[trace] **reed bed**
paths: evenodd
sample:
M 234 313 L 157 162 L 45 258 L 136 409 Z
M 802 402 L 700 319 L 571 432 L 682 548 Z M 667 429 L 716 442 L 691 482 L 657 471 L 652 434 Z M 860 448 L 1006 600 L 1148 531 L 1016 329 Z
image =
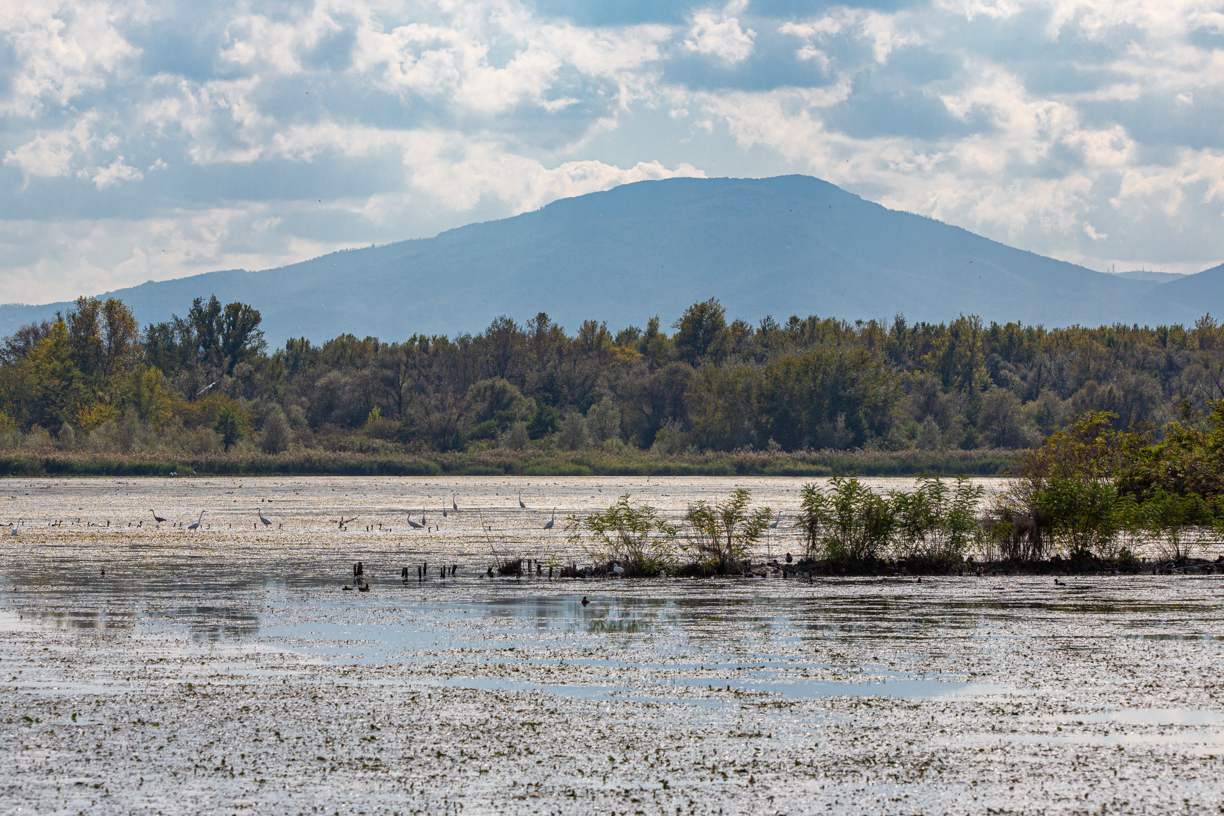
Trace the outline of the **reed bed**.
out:
M 481 475 L 558 476 L 789 476 L 793 477 L 951 475 L 1002 476 L 1015 467 L 1020 450 L 990 449 L 944 451 L 824 451 L 784 452 L 754 451 L 686 453 L 665 455 L 646 450 L 602 451 L 514 451 L 503 449 L 440 453 L 370 453 L 299 450 L 270 455 L 251 451 L 186 455 L 48 450 L 0 453 L 0 474 L 15 477 L 59 476 L 280 475 L 389 476 Z

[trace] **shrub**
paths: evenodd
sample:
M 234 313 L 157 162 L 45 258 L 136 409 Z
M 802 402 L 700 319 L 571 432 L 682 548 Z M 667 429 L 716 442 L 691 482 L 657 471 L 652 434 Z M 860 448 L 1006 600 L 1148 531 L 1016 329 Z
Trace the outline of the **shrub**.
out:
M 897 521 L 887 498 L 876 494 L 856 479 L 833 478 L 827 491 L 808 483 L 802 490 L 801 513 L 797 525 L 803 530 L 808 557 L 817 557 L 832 561 L 844 561 L 860 563 L 876 561 L 884 556 Z
M 586 421 L 580 413 L 570 412 L 561 420 L 557 436 L 557 443 L 560 448 L 573 451 L 585 449 L 589 445 L 589 440 Z
M 769 508 L 761 508 L 748 512 L 750 496 L 748 490 L 738 489 L 726 500 L 713 505 L 701 500 L 689 507 L 684 519 L 691 527 L 690 540 L 702 563 L 713 567 L 721 574 L 743 571 L 743 560 L 747 558 L 751 549 L 764 534 L 773 515 Z
M 952 491 L 940 478 L 918 477 L 916 489 L 911 493 L 897 492 L 890 494 L 890 505 L 896 520 L 895 534 L 897 542 L 896 551 L 900 558 L 916 558 L 947 563 L 962 560 L 970 545 L 980 538 L 981 528 L 978 517 L 978 506 L 984 493 L 983 487 L 973 485 L 964 477 L 958 477 Z
M 621 418 L 620 409 L 609 399 L 605 399 L 591 407 L 587 414 L 586 420 L 589 436 L 597 446 L 602 446 L 610 440 L 620 440 L 621 434 Z
M 224 449 L 227 453 L 246 432 L 238 411 L 230 405 L 226 404 L 218 412 L 216 419 L 212 425 L 213 430 L 220 434 Z
M 1117 492 L 1112 484 L 1064 478 L 1050 478 L 1044 490 L 1037 491 L 1034 496 L 1037 506 L 1049 516 L 1051 533 L 1055 542 L 1061 545 L 1072 558 L 1082 557 L 1088 553 L 1103 558 L 1112 558 L 1115 549 L 1114 542 L 1122 527 Z
M 264 420 L 259 442 L 260 447 L 265 453 L 276 454 L 284 451 L 288 448 L 292 438 L 292 433 L 289 422 L 283 410 L 278 405 L 273 405 L 269 410 Z
M 629 576 L 646 577 L 657 575 L 671 569 L 675 561 L 675 540 L 679 530 L 661 519 L 654 507 L 647 505 L 634 505 L 629 502 L 629 494 L 624 494 L 606 510 L 580 519 L 572 516 L 566 521 L 566 531 L 571 542 L 579 544 L 588 536 L 586 549 L 597 561 L 605 563 L 614 561 L 622 565 Z
M 506 430 L 499 438 L 499 444 L 504 448 L 514 451 L 522 451 L 529 441 L 529 432 L 526 422 L 517 422 L 510 425 Z

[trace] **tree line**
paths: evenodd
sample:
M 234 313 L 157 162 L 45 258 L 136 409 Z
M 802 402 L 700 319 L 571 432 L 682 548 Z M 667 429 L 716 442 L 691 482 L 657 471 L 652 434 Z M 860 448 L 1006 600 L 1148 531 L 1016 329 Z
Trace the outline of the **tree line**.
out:
M 122 452 L 319 449 L 363 452 L 558 449 L 648 449 L 664 454 L 688 451 L 1029 449 L 1086 411 L 1109 411 L 1113 430 L 1162 426 L 1190 412 L 1208 413 L 1223 393 L 1224 333 L 1211 316 L 1184 326 L 1044 327 L 991 323 L 966 315 L 941 324 L 792 316 L 784 324 L 768 317 L 753 325 L 730 316 L 718 300 L 695 303 L 668 327 L 658 317 L 615 331 L 592 319 L 570 332 L 541 312 L 523 323 L 499 316 L 482 332 L 451 337 L 414 335 L 400 343 L 346 334 L 318 345 L 303 337 L 269 350 L 258 311 L 245 303 L 222 303 L 197 297 L 184 316 L 140 328 L 130 309 L 120 301 L 82 298 L 56 319 L 23 327 L 0 343 L 0 445 Z

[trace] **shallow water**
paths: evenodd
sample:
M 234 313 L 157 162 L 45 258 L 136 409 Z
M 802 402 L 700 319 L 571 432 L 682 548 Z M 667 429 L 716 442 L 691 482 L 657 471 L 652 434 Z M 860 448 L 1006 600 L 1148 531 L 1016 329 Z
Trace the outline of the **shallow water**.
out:
M 717 498 L 742 485 L 776 509 L 792 513 L 803 480 L 656 479 L 438 480 L 399 479 L 191 480 L 6 481 L 0 498 L 22 531 L 0 541 L 0 751 L 0 810 L 7 812 L 236 812 L 247 807 L 308 812 L 837 812 L 1112 812 L 1215 811 L 1223 800 L 1224 702 L 1221 685 L 1224 589 L 1218 579 L 1162 576 L 1073 579 L 1064 588 L 1042 578 L 954 578 L 922 580 L 558 581 L 482 577 L 494 555 L 582 562 L 582 551 L 542 528 L 555 504 L 560 516 L 604 506 L 626 489 L 675 515 L 696 498 Z M 415 566 L 458 563 L 458 578 L 417 583 Z M 355 560 L 362 560 L 371 592 L 343 591 Z M 151 523 L 150 506 L 175 522 L 206 518 L 199 532 Z M 772 555 L 798 546 L 785 529 L 766 545 Z M 426 530 L 410 530 L 402 519 L 428 504 Z M 461 512 L 440 516 L 453 490 Z

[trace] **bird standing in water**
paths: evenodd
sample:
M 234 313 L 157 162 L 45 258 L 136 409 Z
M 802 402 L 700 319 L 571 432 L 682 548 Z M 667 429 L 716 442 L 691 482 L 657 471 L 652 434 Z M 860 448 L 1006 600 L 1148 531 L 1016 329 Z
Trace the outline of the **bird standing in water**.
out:
M 195 531 L 199 528 L 202 521 L 202 516 L 205 511 L 201 509 L 197 522 L 188 525 L 187 529 Z
M 555 507 L 552 512 L 552 516 L 548 522 L 544 525 L 543 529 L 548 530 L 552 529 L 554 525 L 555 521 Z

